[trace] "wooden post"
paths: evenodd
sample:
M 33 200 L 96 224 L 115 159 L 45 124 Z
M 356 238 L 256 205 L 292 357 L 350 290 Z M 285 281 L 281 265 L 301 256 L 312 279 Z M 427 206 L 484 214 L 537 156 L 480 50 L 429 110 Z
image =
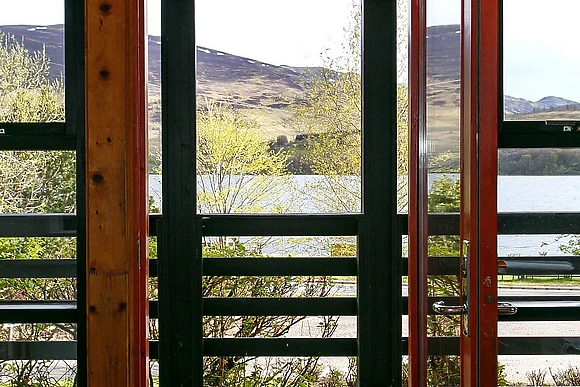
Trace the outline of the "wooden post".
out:
M 86 275 L 87 351 L 87 386 L 92 387 L 143 387 L 147 385 L 148 356 L 147 333 L 147 210 L 146 141 L 147 135 L 146 114 L 146 79 L 145 64 L 146 42 L 143 0 L 85 0 L 86 165 L 86 189 L 87 271 Z

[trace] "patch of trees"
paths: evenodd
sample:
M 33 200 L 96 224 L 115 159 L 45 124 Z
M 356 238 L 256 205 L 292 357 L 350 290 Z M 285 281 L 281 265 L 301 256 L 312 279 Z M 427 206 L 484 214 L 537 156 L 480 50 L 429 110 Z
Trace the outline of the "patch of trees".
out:
M 499 175 L 580 175 L 580 149 L 502 149 L 499 153 Z
M 307 159 L 308 138 L 309 134 L 298 134 L 293 140 L 289 140 L 287 136 L 283 135 L 277 136 L 276 140 L 269 143 L 270 151 L 275 153 L 279 152 L 284 154 L 287 159 L 286 169 L 287 173 L 294 175 L 310 175 L 314 174 L 310 165 Z
M 534 176 L 545 175 L 580 175 L 580 149 L 551 148 L 553 149 L 499 149 L 498 172 L 501 175 L 530 175 Z M 429 168 L 431 173 L 459 173 L 460 161 L 458 153 L 447 152 L 436 156 L 430 157 L 429 162 Z

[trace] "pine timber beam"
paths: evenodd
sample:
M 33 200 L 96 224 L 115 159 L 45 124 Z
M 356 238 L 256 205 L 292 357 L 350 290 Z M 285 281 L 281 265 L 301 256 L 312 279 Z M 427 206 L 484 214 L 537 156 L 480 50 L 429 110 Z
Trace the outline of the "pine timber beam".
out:
M 147 332 L 147 219 L 146 140 L 147 136 L 146 115 L 146 73 L 145 69 L 146 39 L 144 23 L 144 0 L 85 0 L 86 174 L 86 268 L 86 320 L 87 386 L 92 387 L 145 387 L 147 382 L 148 359 Z

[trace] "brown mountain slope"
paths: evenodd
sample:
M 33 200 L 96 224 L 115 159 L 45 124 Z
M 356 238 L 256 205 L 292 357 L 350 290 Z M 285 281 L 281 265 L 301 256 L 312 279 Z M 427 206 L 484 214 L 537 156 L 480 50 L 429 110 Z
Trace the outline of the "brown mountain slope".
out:
M 282 119 L 289 116 L 289 105 L 306 98 L 300 82 L 304 69 L 278 66 L 204 47 L 197 47 L 198 103 L 204 104 L 205 98 L 228 102 L 260 121 L 266 136 L 272 138 L 279 134 L 285 134 L 290 137 L 298 134 L 283 125 Z M 429 123 L 436 136 L 435 152 L 455 148 L 457 141 L 459 94 L 460 36 L 459 25 L 429 26 L 427 51 L 428 69 L 428 91 Z M 31 51 L 45 49 L 52 62 L 51 75 L 58 78 L 64 70 L 63 25 L 39 26 L 18 25 L 14 26 L 0 26 L 0 30 L 13 35 Z M 580 106 L 576 102 L 554 97 L 547 97 L 535 102 L 523 99 L 505 96 L 506 113 L 518 118 L 559 117 L 563 114 L 578 117 Z M 154 131 L 159 128 L 160 110 L 161 37 L 149 36 L 149 77 L 151 126 Z

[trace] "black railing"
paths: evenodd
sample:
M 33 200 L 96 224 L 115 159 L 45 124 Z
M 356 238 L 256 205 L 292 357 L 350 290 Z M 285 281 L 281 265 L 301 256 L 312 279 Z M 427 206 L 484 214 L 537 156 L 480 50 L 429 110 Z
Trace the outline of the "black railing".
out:
M 205 236 L 245 235 L 260 236 L 357 235 L 360 215 L 295 215 L 271 217 L 266 215 L 231 216 L 227 215 L 199 215 Z M 326 258 L 203 258 L 203 275 L 244 276 L 357 276 L 357 258 Z M 206 356 L 357 356 L 357 338 L 206 338 L 203 349 Z M 357 316 L 357 299 L 353 297 L 330 297 L 326 298 L 206 298 L 203 302 L 203 314 L 209 316 L 232 315 L 319 316 L 324 315 Z M 519 311 L 513 316 L 500 316 L 500 321 L 580 321 L 580 296 L 501 297 L 501 300 L 515 303 Z M 79 315 L 75 301 L 11 301 L 0 301 L 0 323 L 77 323 Z M 512 213 L 499 215 L 499 234 L 580 234 L 580 214 L 564 213 Z M 74 215 L 23 215 L 0 215 L 0 237 L 73 237 L 77 222 Z M 76 259 L 5 259 L 0 261 L 0 278 L 68 278 L 76 276 Z M 0 341 L 0 360 L 49 360 L 76 359 L 76 345 L 75 341 Z M 542 355 L 580 354 L 580 339 L 569 337 L 500 337 L 499 342 L 499 354 L 504 355 Z M 430 235 L 457 235 L 459 221 L 457 214 L 433 214 L 430 219 Z M 434 337 L 429 339 L 429 350 L 432 355 L 459 354 L 458 337 Z M 430 260 L 429 275 L 457 275 L 459 266 L 458 257 L 441 257 Z M 532 262 L 539 259 L 552 262 L 568 262 L 574 269 L 574 273 L 580 272 L 580 258 L 569 256 L 555 257 L 503 257 L 499 259 L 509 262 L 514 260 Z M 442 300 L 450 304 L 458 303 L 455 297 L 432 297 L 429 304 Z M 154 299 L 150 303 L 151 318 L 158 318 L 158 302 Z M 405 215 L 399 215 L 401 238 L 405 232 L 407 219 Z M 151 277 L 158 275 L 157 259 L 150 259 Z M 151 357 L 156 359 L 158 342 L 151 341 Z M 151 225 L 161 221 L 160 215 L 151 215 Z M 407 313 L 407 299 L 402 297 L 403 314 Z M 404 269 L 402 275 L 406 275 L 406 258 L 402 257 Z M 156 236 L 157 227 L 151 227 L 151 236 Z M 406 339 L 402 337 L 404 354 L 406 352 Z M 557 269 L 553 274 L 548 270 L 543 275 L 557 275 Z

